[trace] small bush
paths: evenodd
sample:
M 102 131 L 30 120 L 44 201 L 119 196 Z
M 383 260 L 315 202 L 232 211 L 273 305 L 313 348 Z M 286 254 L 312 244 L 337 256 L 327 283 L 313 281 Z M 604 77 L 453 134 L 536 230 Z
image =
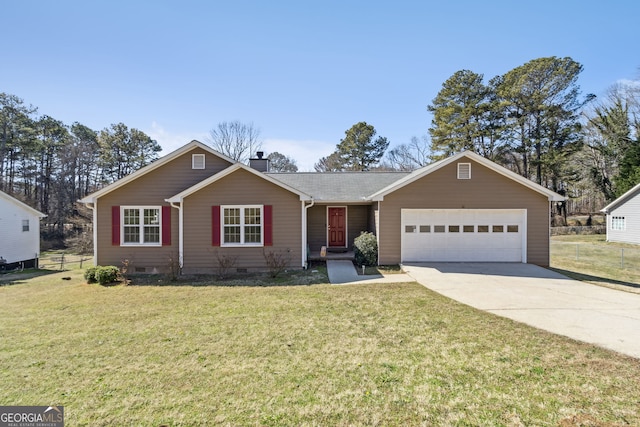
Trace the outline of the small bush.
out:
M 227 278 L 232 268 L 236 266 L 238 256 L 229 256 L 221 254 L 217 250 L 215 253 L 215 261 L 214 266 L 216 269 L 218 274 L 218 278 L 222 280 L 223 279 Z
M 118 267 L 114 266 L 98 266 L 95 273 L 95 277 L 97 282 L 101 285 L 106 285 L 117 281 L 120 273 Z
M 358 266 L 373 266 L 377 265 L 378 253 L 378 249 L 376 236 L 370 232 L 362 232 L 354 241 L 354 250 L 355 260 Z
M 290 257 L 289 253 L 283 253 L 279 252 L 269 251 L 268 252 L 263 250 L 263 255 L 267 266 L 269 270 L 269 274 L 271 278 L 275 278 L 281 273 L 286 270 L 290 262 L 291 257 Z
M 96 275 L 97 267 L 90 267 L 86 269 L 84 273 L 84 277 L 88 284 L 89 283 L 96 283 L 97 281 Z
M 171 252 L 167 258 L 167 278 L 171 281 L 177 281 L 178 277 L 181 273 L 181 270 L 179 254 L 178 252 Z

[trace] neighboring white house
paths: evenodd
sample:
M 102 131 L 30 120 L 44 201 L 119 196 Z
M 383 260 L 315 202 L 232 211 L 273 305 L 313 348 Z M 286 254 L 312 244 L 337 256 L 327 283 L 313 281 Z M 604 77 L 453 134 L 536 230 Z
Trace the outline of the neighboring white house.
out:
M 637 244 L 640 244 L 640 183 L 601 210 L 606 214 L 606 218 L 607 226 L 606 231 L 607 241 Z
M 39 257 L 40 247 L 40 219 L 47 216 L 18 200 L 1 191 L 0 192 L 0 264 L 0 268 L 24 263 L 25 267 L 35 266 L 35 260 Z

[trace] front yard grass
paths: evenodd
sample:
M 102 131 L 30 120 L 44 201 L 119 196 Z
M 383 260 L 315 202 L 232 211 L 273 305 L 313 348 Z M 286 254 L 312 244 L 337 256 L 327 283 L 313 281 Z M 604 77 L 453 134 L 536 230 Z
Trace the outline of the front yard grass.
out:
M 64 405 L 67 425 L 82 426 L 341 425 L 539 425 L 640 425 L 640 363 L 635 359 L 554 335 L 453 302 L 414 283 L 385 285 L 236 287 L 200 286 L 104 286 L 84 284 L 81 269 L 0 287 L 0 402 L 4 405 Z

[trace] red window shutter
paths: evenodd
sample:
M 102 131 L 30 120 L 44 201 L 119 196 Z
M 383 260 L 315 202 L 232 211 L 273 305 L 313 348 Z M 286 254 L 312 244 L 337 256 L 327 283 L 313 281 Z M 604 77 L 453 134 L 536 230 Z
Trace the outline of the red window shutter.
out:
M 264 213 L 264 246 L 273 246 L 272 217 L 272 205 L 264 205 L 263 209 Z
M 172 210 L 171 206 L 162 206 L 162 246 L 167 246 L 171 245 L 171 210 Z
M 212 206 L 212 246 L 220 246 L 221 244 L 220 216 L 220 206 Z
M 112 245 L 120 246 L 120 206 L 112 206 Z

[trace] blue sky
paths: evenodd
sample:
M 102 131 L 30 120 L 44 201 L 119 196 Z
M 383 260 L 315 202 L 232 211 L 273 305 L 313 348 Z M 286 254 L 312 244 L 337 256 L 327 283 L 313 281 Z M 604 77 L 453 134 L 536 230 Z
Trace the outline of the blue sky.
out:
M 547 56 L 570 57 L 585 66 L 578 82 L 583 92 L 602 96 L 615 82 L 640 78 L 640 2 L 613 0 L 607 2 L 590 0 L 486 1 L 226 1 L 65 1 L 3 1 L 0 91 L 16 95 L 46 114 L 69 124 L 76 121 L 98 130 L 119 122 L 146 132 L 168 152 L 194 139 L 203 140 L 219 122 L 233 120 L 252 122 L 260 129 L 266 153 L 277 151 L 295 158 L 301 170 L 311 170 L 316 160 L 331 153 L 347 129 L 361 120 L 370 123 L 395 146 L 427 133 L 431 118 L 426 108 L 449 76 L 464 68 L 491 78 L 534 59 Z

